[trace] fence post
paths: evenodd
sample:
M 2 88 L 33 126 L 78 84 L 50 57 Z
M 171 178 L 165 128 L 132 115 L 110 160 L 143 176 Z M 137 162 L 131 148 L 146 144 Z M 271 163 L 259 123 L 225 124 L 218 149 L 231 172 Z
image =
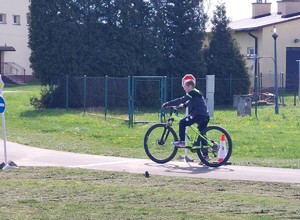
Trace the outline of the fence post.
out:
M 84 98 L 83 102 L 84 106 L 84 114 L 86 110 L 86 75 L 84 75 L 84 92 L 83 97 L 84 95 L 83 99 Z
M 164 94 L 163 101 L 166 102 L 167 100 L 167 78 L 165 75 L 163 79 L 164 79 Z
M 106 74 L 105 79 L 105 121 L 106 119 L 108 107 L 108 77 Z
M 131 86 L 131 117 L 132 115 L 131 120 L 131 127 L 133 127 L 134 123 L 134 118 L 135 108 L 134 110 L 135 104 L 135 80 L 134 76 L 132 77 L 131 78 L 131 83 L 132 81 Z
M 53 80 L 51 77 L 50 88 L 50 106 L 52 106 L 53 98 Z
M 255 86 L 254 91 L 255 97 L 254 95 L 255 100 L 254 98 L 255 104 L 255 114 L 256 118 L 258 117 L 257 114 L 258 103 L 260 95 L 259 96 L 258 86 L 259 82 L 258 75 L 255 75 Z
M 164 77 L 160 79 L 160 82 L 161 86 L 160 84 L 161 89 L 160 94 L 160 106 L 162 106 L 162 104 L 166 102 L 167 86 L 167 80 L 166 76 L 162 76 Z M 162 107 L 160 107 L 160 121 L 162 122 L 164 121 L 163 118 L 165 119 L 165 115 L 163 113 Z
M 130 128 L 131 114 L 131 78 L 132 77 L 128 76 L 128 89 L 127 87 L 128 91 L 128 124 Z
M 66 104 L 65 102 L 66 106 L 65 105 L 66 109 L 67 111 L 68 109 L 69 100 L 68 87 L 69 81 L 69 77 L 70 76 L 66 75 Z
M 134 106 L 133 102 L 133 98 L 134 94 L 133 93 L 134 91 L 134 87 L 133 83 L 134 85 L 134 80 L 132 76 L 128 76 L 128 123 L 129 127 L 133 127 L 133 106 Z
M 282 71 L 281 73 L 281 89 L 282 93 L 281 91 L 282 101 L 282 102 L 283 107 L 285 105 L 284 102 L 284 94 L 285 96 L 284 87 L 284 75 Z
M 230 74 L 229 82 L 230 80 L 229 85 L 230 89 L 229 87 L 230 90 L 229 92 L 230 102 L 231 106 L 233 103 L 232 88 L 232 74 Z
M 258 57 L 257 56 L 255 53 L 254 60 L 253 59 L 254 63 L 255 64 L 253 64 L 255 68 L 253 69 L 255 69 L 254 74 L 254 93 L 255 109 L 255 115 L 257 119 L 257 115 L 258 101 L 258 96 L 259 98 L 258 89 L 258 76 L 260 71 L 260 67 L 259 62 L 257 62 Z M 257 70 L 258 68 L 258 72 Z
M 172 73 L 171 78 L 171 95 L 170 99 L 173 100 L 174 94 L 173 95 L 174 87 L 174 77 Z
M 259 82 L 258 80 L 259 84 L 259 98 L 261 98 L 262 94 L 262 90 L 263 86 L 262 81 L 263 75 L 261 71 L 259 74 L 258 72 L 259 76 Z

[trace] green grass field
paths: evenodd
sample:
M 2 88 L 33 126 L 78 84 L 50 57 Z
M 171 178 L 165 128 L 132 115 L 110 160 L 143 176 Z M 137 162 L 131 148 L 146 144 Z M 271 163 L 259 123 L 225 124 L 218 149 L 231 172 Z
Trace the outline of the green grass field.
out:
M 108 219 L 171 219 L 207 219 L 211 220 L 244 219 L 254 220 L 263 219 L 298 219 L 300 215 L 299 209 L 300 205 L 300 184 L 267 183 L 240 181 L 225 181 L 194 178 L 187 178 L 152 176 L 146 178 L 141 174 L 134 174 L 76 169 L 50 168 L 22 168 L 13 170 L 1 172 L 0 185 L 0 193 L 1 197 L 0 206 L 0 220 L 12 219 L 16 220 L 47 219 L 51 220 L 64 219 L 80 220 L 85 219 L 89 220 Z
M 127 111 L 113 113 L 109 112 L 106 121 L 103 112 L 99 112 L 95 114 L 84 113 L 80 110 L 51 109 L 39 110 L 34 110 L 28 99 L 34 95 L 39 95 L 40 89 L 40 85 L 31 85 L 29 86 L 13 86 L 5 87 L 6 112 L 5 113 L 6 119 L 7 139 L 19 143 L 44 148 L 92 154 L 142 158 L 146 158 L 143 147 L 143 141 L 144 135 L 151 124 L 159 121 L 157 111 L 138 111 L 136 115 L 136 120 L 149 121 L 149 124 L 136 124 L 133 128 L 129 128 L 125 121 L 127 118 Z M 233 154 L 231 160 L 234 164 L 243 165 L 247 165 L 295 168 L 300 168 L 300 153 L 299 148 L 300 138 L 299 134 L 300 126 L 300 106 L 286 105 L 288 106 L 280 106 L 280 114 L 275 115 L 273 106 L 258 107 L 258 120 L 254 114 L 254 109 L 252 116 L 240 117 L 236 117 L 236 110 L 216 110 L 214 115 L 211 119 L 210 125 L 216 124 L 222 126 L 231 134 L 234 145 Z M 285 103 L 289 103 L 287 97 Z
M 154 176 L 146 178 L 141 174 L 132 174 L 121 172 L 108 172 L 82 169 L 21 167 L 17 169 L 1 171 L 0 186 L 0 220 L 59 219 L 89 220 L 104 219 L 238 219 L 258 220 L 263 219 L 298 219 L 300 215 L 299 209 L 300 205 L 300 185 L 296 184 L 237 181 Z M 34 95 L 38 95 L 40 86 L 32 85 L 17 87 L 6 86 L 4 96 L 7 108 L 5 112 L 7 136 L 7 140 L 38 147 L 60 150 L 93 154 L 146 158 L 143 147 L 143 137 L 150 124 L 138 124 L 132 129 L 123 121 L 127 118 L 125 112 L 110 113 L 105 121 L 103 113 L 93 114 L 84 114 L 78 110 L 51 109 L 36 111 L 29 105 L 29 98 Z M 227 129 L 230 133 L 234 142 L 234 149 L 231 161 L 235 164 L 300 168 L 299 133 L 300 120 L 299 107 L 288 106 L 280 108 L 280 115 L 274 115 L 273 107 L 260 107 L 258 113 L 258 120 L 255 116 L 247 117 L 237 117 L 235 110 L 217 110 L 210 124 L 217 124 Z M 158 121 L 157 113 L 146 112 L 137 114 L 137 120 L 149 121 L 154 123 Z

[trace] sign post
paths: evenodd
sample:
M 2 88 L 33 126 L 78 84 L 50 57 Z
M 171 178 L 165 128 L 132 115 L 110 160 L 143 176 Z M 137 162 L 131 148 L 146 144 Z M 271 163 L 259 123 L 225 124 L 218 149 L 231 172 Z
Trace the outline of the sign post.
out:
M 3 133 L 4 151 L 4 157 L 5 161 L 4 162 L 4 167 L 3 165 L 2 169 L 11 169 L 16 168 L 15 164 L 12 162 L 9 163 L 7 159 L 7 155 L 6 138 L 6 132 L 5 121 L 5 117 L 4 112 L 6 107 L 4 98 L 1 96 L 3 96 L 2 93 L 4 86 L 4 81 L 3 83 L 2 78 L 0 74 L 0 113 L 2 117 L 2 129 Z M 12 165 L 9 164 L 11 163 Z

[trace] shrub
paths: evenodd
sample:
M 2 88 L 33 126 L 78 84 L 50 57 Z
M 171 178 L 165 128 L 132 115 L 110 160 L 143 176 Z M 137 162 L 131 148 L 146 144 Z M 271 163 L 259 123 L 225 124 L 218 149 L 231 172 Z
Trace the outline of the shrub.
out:
M 50 87 L 48 86 L 43 86 L 41 89 L 40 97 L 35 96 L 30 97 L 30 104 L 35 108 L 33 109 L 39 110 L 45 108 L 49 108 L 51 103 L 51 94 Z

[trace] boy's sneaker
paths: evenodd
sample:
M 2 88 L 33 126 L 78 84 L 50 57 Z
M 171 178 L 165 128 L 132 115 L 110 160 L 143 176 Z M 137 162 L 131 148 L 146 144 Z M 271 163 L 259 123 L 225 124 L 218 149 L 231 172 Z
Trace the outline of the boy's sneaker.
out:
M 179 148 L 185 148 L 185 141 L 175 141 L 177 142 L 172 142 L 173 145 Z

